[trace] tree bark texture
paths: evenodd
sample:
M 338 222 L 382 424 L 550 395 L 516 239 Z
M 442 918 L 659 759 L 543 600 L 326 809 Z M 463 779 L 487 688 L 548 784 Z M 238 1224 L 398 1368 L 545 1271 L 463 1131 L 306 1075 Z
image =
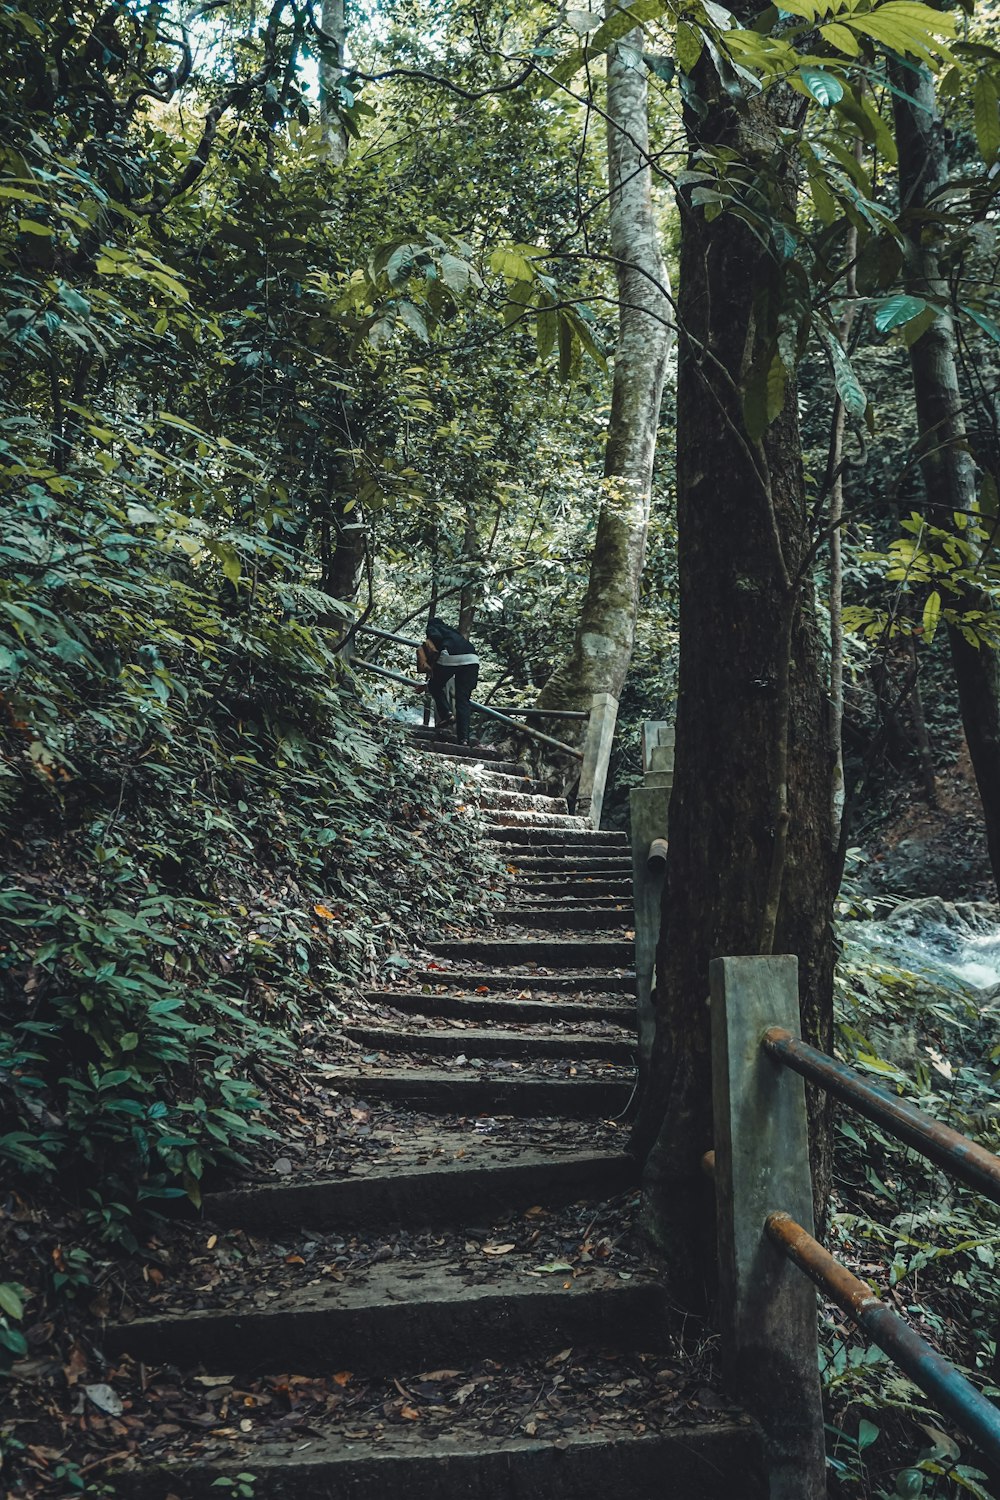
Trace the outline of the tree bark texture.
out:
M 645 70 L 632 64 L 642 49 L 642 33 L 638 29 L 609 51 L 607 65 L 607 134 L 611 251 L 614 256 L 619 308 L 610 421 L 606 440 L 603 495 L 585 597 L 570 656 L 558 666 L 539 695 L 540 707 L 587 709 L 593 693 L 606 692 L 620 699 L 631 656 L 644 555 L 660 405 L 673 334 L 669 283 L 652 206 L 648 139 L 648 92 Z M 584 731 L 574 726 L 564 734 L 581 742 Z
M 968 440 L 959 381 L 955 327 L 948 307 L 949 288 L 943 276 L 929 216 L 932 201 L 949 180 L 949 165 L 943 124 L 938 113 L 932 77 L 926 69 L 897 68 L 893 101 L 899 156 L 899 189 L 909 249 L 906 283 L 908 293 L 940 299 L 944 306 L 929 328 L 909 348 L 921 452 L 921 467 L 928 499 L 934 503 L 936 524 L 947 525 L 940 512 L 972 512 L 977 496 L 975 464 Z M 948 632 L 963 725 L 983 807 L 986 834 L 994 880 L 1000 894 L 1000 652 L 988 645 L 970 643 L 957 622 L 948 624 Z M 991 611 L 989 597 L 974 587 L 964 587 L 950 603 L 956 613 Z
M 645 1158 L 643 1226 L 666 1260 L 675 1295 L 688 1307 L 704 1306 L 713 1291 L 715 1259 L 713 1193 L 699 1165 L 712 1140 L 708 967 L 712 958 L 768 951 L 798 955 L 803 1033 L 828 1052 L 831 1044 L 835 858 L 829 831 L 831 756 L 823 666 L 806 555 L 809 539 L 795 391 L 790 385 L 782 410 L 757 443 L 747 435 L 742 400 L 746 379 L 766 337 L 769 300 L 778 297 L 784 263 L 737 215 L 725 211 L 709 222 L 689 198 L 682 205 L 678 396 L 678 494 L 680 653 L 675 778 L 670 810 L 668 867 L 657 967 L 657 1027 L 649 1082 L 641 1099 L 632 1145 Z M 704 62 L 696 73 L 697 88 L 709 105 L 704 121 L 685 111 L 691 156 L 703 146 L 731 147 L 794 210 L 794 170 L 777 125 L 795 123 L 790 101 L 758 96 L 734 112 Z M 814 1173 L 822 1190 L 829 1180 L 826 1110 L 812 1113 Z M 773 923 L 767 915 L 770 898 L 777 900 Z
M 335 63 L 328 54 L 321 59 L 319 68 L 320 88 L 320 114 L 323 131 L 324 150 L 330 161 L 338 166 L 343 164 L 348 154 L 348 135 L 335 110 L 330 107 L 330 96 L 338 94 L 339 79 L 343 76 L 346 46 L 346 25 L 345 0 L 322 0 L 322 30 L 337 46 L 337 59 Z
M 344 510 L 351 496 L 339 487 L 336 475 L 329 495 L 329 514 L 323 518 L 321 526 L 321 589 L 331 597 L 353 605 L 357 597 L 366 556 L 366 532 L 359 503 L 355 503 L 351 510 Z

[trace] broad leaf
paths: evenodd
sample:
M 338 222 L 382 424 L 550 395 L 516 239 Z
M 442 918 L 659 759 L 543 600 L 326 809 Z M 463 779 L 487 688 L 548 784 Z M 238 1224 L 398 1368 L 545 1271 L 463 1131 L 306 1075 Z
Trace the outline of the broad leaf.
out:
M 844 97 L 844 86 L 836 75 L 824 69 L 808 66 L 804 66 L 799 69 L 799 75 L 806 89 L 813 99 L 826 109 L 839 102 Z
M 910 321 L 924 311 L 929 305 L 924 299 L 900 293 L 882 302 L 875 312 L 873 320 L 876 328 L 883 333 Z

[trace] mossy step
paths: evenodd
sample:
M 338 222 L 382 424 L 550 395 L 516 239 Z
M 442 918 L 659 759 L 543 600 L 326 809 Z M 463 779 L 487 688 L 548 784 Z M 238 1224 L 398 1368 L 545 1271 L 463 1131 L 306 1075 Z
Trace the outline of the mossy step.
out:
M 584 973 L 576 971 L 567 973 L 517 972 L 506 970 L 457 970 L 442 967 L 433 969 L 415 969 L 408 977 L 418 984 L 433 986 L 447 985 L 460 988 L 464 992 L 472 992 L 516 989 L 532 991 L 533 996 L 570 992 L 600 995 L 626 994 L 631 997 L 634 993 L 634 973 L 630 971 L 619 973 Z
M 392 1375 L 401 1369 L 467 1363 L 472 1359 L 517 1360 L 585 1342 L 617 1349 L 658 1347 L 667 1337 L 667 1301 L 659 1283 L 637 1277 L 625 1283 L 609 1272 L 594 1271 L 586 1279 L 535 1280 L 498 1267 L 491 1282 L 469 1284 L 464 1269 L 457 1274 L 451 1261 L 372 1265 L 359 1280 L 292 1290 L 266 1308 L 207 1311 L 189 1310 L 107 1326 L 102 1341 L 104 1354 L 112 1359 L 127 1355 L 149 1364 L 215 1372 L 320 1374 L 342 1369 L 369 1376 Z
M 530 1117 L 547 1115 L 568 1118 L 612 1118 L 626 1109 L 633 1093 L 632 1083 L 619 1077 L 563 1079 L 517 1074 L 502 1076 L 481 1075 L 475 1071 L 416 1066 L 393 1068 L 362 1064 L 356 1070 L 348 1066 L 318 1070 L 325 1087 L 348 1097 L 397 1101 L 402 1106 L 434 1113 L 510 1115 Z
M 549 1021 L 608 1021 L 627 1027 L 635 1026 L 635 1005 L 606 1003 L 600 1000 L 580 1001 L 555 998 L 509 999 L 501 996 L 409 991 L 368 991 L 367 999 L 394 1007 L 405 1013 L 411 1011 L 426 1015 L 483 1022 L 492 1021 L 503 1023 L 543 1023 Z
M 575 825 L 562 829 L 552 826 L 536 826 L 496 825 L 489 830 L 490 837 L 496 842 L 514 845 L 550 845 L 562 852 L 571 847 L 606 857 L 610 853 L 627 855 L 631 866 L 630 848 L 625 834 L 614 830 L 596 830 L 589 828 L 581 818 Z
M 295 1436 L 284 1443 L 256 1445 L 229 1459 L 198 1457 L 183 1464 L 113 1472 L 114 1493 L 123 1500 L 213 1500 L 232 1492 L 217 1483 L 240 1471 L 253 1472 L 253 1500 L 462 1500 L 602 1500 L 767 1500 L 768 1486 L 759 1433 L 748 1423 L 728 1421 L 680 1426 L 657 1433 L 561 1433 L 558 1442 L 512 1434 L 501 1437 L 426 1437 L 418 1430 L 385 1430 L 376 1442 L 324 1436 L 322 1427 L 311 1423 L 308 1441 Z
M 207 1195 L 204 1202 L 205 1217 L 215 1225 L 281 1234 L 293 1226 L 343 1234 L 393 1226 L 407 1227 L 482 1222 L 543 1201 L 547 1207 L 588 1198 L 595 1200 L 625 1191 L 639 1182 L 636 1159 L 619 1152 L 566 1152 L 560 1156 L 527 1149 L 512 1160 L 448 1160 L 413 1166 L 401 1171 L 397 1165 L 356 1176 L 294 1184 L 273 1184 Z M 449 1151 L 455 1147 L 451 1136 L 445 1143 Z
M 628 1064 L 635 1060 L 637 1045 L 631 1037 L 575 1036 L 558 1033 L 508 1032 L 499 1029 L 477 1030 L 469 1028 L 447 1029 L 425 1027 L 415 1030 L 398 1027 L 349 1025 L 343 1028 L 346 1037 L 373 1051 L 435 1053 L 452 1056 L 464 1055 L 474 1058 L 526 1058 L 535 1057 L 577 1059 L 581 1058 L 602 1059 Z
M 601 905 L 586 905 L 567 902 L 557 906 L 525 906 L 505 908 L 497 917 L 498 924 L 537 930 L 553 930 L 574 929 L 610 932 L 617 930 L 631 930 L 634 925 L 634 916 L 630 905 L 611 902 Z
M 550 939 L 476 937 L 467 939 L 445 939 L 427 943 L 428 952 L 446 959 L 480 966 L 488 964 L 505 967 L 536 963 L 548 969 L 625 968 L 632 965 L 634 957 L 633 941 L 614 937 L 608 938 Z

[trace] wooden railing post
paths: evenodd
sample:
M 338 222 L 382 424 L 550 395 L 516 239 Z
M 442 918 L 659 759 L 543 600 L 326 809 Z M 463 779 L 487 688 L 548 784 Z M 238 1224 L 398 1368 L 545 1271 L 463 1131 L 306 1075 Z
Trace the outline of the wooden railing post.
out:
M 664 721 L 646 722 L 643 728 L 642 743 L 644 779 L 642 785 L 630 790 L 630 810 L 635 938 L 635 968 L 639 1050 L 644 1065 L 649 1063 L 655 1029 L 655 1019 L 652 996 L 655 974 L 655 959 L 660 927 L 665 870 L 664 852 L 669 804 L 673 780 L 674 728 Z
M 770 1500 L 826 1500 L 823 1418 L 819 1382 L 816 1292 L 810 1284 L 765 1236 L 765 1218 L 771 1210 L 782 1209 L 812 1233 L 813 1213 L 804 1089 L 801 1079 L 772 1062 L 760 1045 L 765 1031 L 776 1024 L 799 1036 L 798 961 L 794 956 L 718 958 L 710 965 L 715 1167 L 722 1346 L 725 1379 L 762 1426 L 771 1480 Z
M 594 828 L 599 828 L 619 704 L 617 699 L 608 693 L 593 694 L 584 746 L 580 778 L 576 801 L 576 813 L 589 818 Z

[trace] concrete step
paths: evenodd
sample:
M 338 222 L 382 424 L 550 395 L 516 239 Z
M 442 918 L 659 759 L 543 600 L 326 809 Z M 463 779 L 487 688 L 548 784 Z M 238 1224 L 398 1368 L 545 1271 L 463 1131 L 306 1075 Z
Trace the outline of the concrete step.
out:
M 628 882 L 631 887 L 632 859 L 617 855 L 612 850 L 605 854 L 598 849 L 594 854 L 574 848 L 562 850 L 557 846 L 535 846 L 506 844 L 496 851 L 511 870 L 525 876 L 564 881 L 602 877 Z
M 529 777 L 495 771 L 491 766 L 476 766 L 468 768 L 469 781 L 488 790 L 514 791 L 542 795 L 551 795 L 549 787 L 543 782 L 534 780 Z
M 501 967 L 535 964 L 551 969 L 629 968 L 634 962 L 634 945 L 632 941 L 619 938 L 557 939 L 497 939 L 481 937 L 469 939 L 447 939 L 427 943 L 426 947 L 431 953 L 447 959 L 478 967 L 489 964 Z
M 582 834 L 591 832 L 589 820 L 567 812 L 523 810 L 514 809 L 486 809 L 489 813 L 488 826 L 493 837 L 498 830 L 522 829 L 543 832 L 561 830 Z
M 502 790 L 483 785 L 477 792 L 476 799 L 479 807 L 494 823 L 499 819 L 505 819 L 508 813 L 517 813 L 554 815 L 565 818 L 569 816 L 567 799 L 541 794 Z
M 512 973 L 501 970 L 456 970 L 440 968 L 413 971 L 411 978 L 421 985 L 439 986 L 446 984 L 465 993 L 491 992 L 497 990 L 531 990 L 534 995 L 566 992 L 603 994 L 626 994 L 631 998 L 634 994 L 634 976 L 629 971 L 621 974 L 599 973 Z
M 612 830 L 595 830 L 588 827 L 583 819 L 578 819 L 576 825 L 565 829 L 547 826 L 515 825 L 498 825 L 490 830 L 490 837 L 496 842 L 512 845 L 549 845 L 561 853 L 572 847 L 585 850 L 591 855 L 610 855 L 627 856 L 631 867 L 631 854 L 626 834 Z
M 628 1028 L 635 1027 L 635 1005 L 601 1001 L 574 1001 L 556 998 L 522 1000 L 493 995 L 480 996 L 467 994 L 410 992 L 404 991 L 382 992 L 369 991 L 366 996 L 371 1000 L 392 1006 L 404 1013 L 413 1012 L 420 1014 L 481 1022 L 513 1023 L 564 1022 L 595 1020 L 610 1021 Z
M 508 775 L 526 777 L 530 775 L 529 767 L 522 762 L 513 761 L 501 752 L 483 748 L 474 749 L 468 746 L 459 746 L 452 742 L 439 742 L 435 741 L 415 745 L 422 753 L 438 755 L 445 759 L 458 760 L 485 766 Z
M 399 1027 L 349 1025 L 344 1028 L 344 1035 L 370 1051 L 434 1053 L 451 1056 L 465 1055 L 470 1058 L 530 1058 L 603 1059 L 628 1065 L 636 1060 L 636 1042 L 630 1037 L 574 1036 L 557 1033 L 513 1032 L 500 1030 L 446 1029 L 427 1027 L 404 1029 Z
M 571 1281 L 533 1280 L 498 1266 L 494 1283 L 468 1285 L 448 1261 L 372 1266 L 358 1280 L 288 1292 L 262 1311 L 243 1307 L 233 1311 L 187 1311 L 107 1326 L 102 1341 L 104 1354 L 112 1359 L 127 1354 L 145 1363 L 216 1372 L 321 1374 L 344 1368 L 362 1376 L 393 1375 L 402 1370 L 467 1363 L 469 1356 L 507 1362 L 585 1342 L 623 1350 L 661 1347 L 667 1336 L 667 1304 L 662 1286 L 637 1277 L 625 1283 L 609 1272 L 593 1271 L 589 1277 Z
M 632 881 L 607 879 L 600 876 L 590 877 L 577 875 L 573 878 L 552 880 L 545 875 L 536 876 L 522 875 L 515 885 L 515 899 L 520 906 L 534 901 L 555 904 L 561 900 L 578 900 L 587 904 L 600 905 L 608 902 L 625 904 L 631 906 L 633 897 Z
M 634 916 L 631 906 L 612 902 L 585 905 L 568 901 L 559 905 L 507 907 L 498 917 L 498 925 L 537 930 L 584 930 L 605 932 L 633 930 Z
M 527 1149 L 512 1160 L 497 1160 L 484 1150 L 483 1160 L 441 1161 L 406 1168 L 390 1167 L 351 1177 L 291 1184 L 274 1184 L 205 1195 L 204 1214 L 214 1225 L 283 1234 L 291 1227 L 342 1234 L 388 1227 L 492 1222 L 493 1217 L 544 1201 L 547 1206 L 612 1196 L 639 1183 L 637 1160 L 621 1152 L 576 1151 L 555 1155 Z
M 170 1468 L 145 1461 L 140 1469 L 111 1472 L 115 1495 L 124 1500 L 160 1500 L 169 1493 L 179 1500 L 215 1500 L 235 1490 L 219 1486 L 240 1470 L 252 1471 L 254 1500 L 470 1500 L 619 1500 L 766 1500 L 768 1488 L 759 1433 L 750 1423 L 729 1419 L 638 1434 L 625 1430 L 610 1435 L 580 1430 L 540 1439 L 511 1434 L 500 1438 L 473 1433 L 455 1438 L 387 1428 L 376 1441 L 351 1439 L 311 1422 L 307 1441 L 256 1444 L 228 1457 L 206 1458 L 203 1453 Z
M 472 1069 L 463 1070 L 415 1066 L 396 1068 L 362 1064 L 318 1069 L 324 1086 L 349 1097 L 397 1101 L 403 1107 L 432 1113 L 514 1115 L 525 1117 L 548 1116 L 577 1119 L 614 1117 L 626 1109 L 633 1093 L 632 1083 L 620 1077 L 567 1079 L 509 1074 L 502 1076 L 483 1075 Z

